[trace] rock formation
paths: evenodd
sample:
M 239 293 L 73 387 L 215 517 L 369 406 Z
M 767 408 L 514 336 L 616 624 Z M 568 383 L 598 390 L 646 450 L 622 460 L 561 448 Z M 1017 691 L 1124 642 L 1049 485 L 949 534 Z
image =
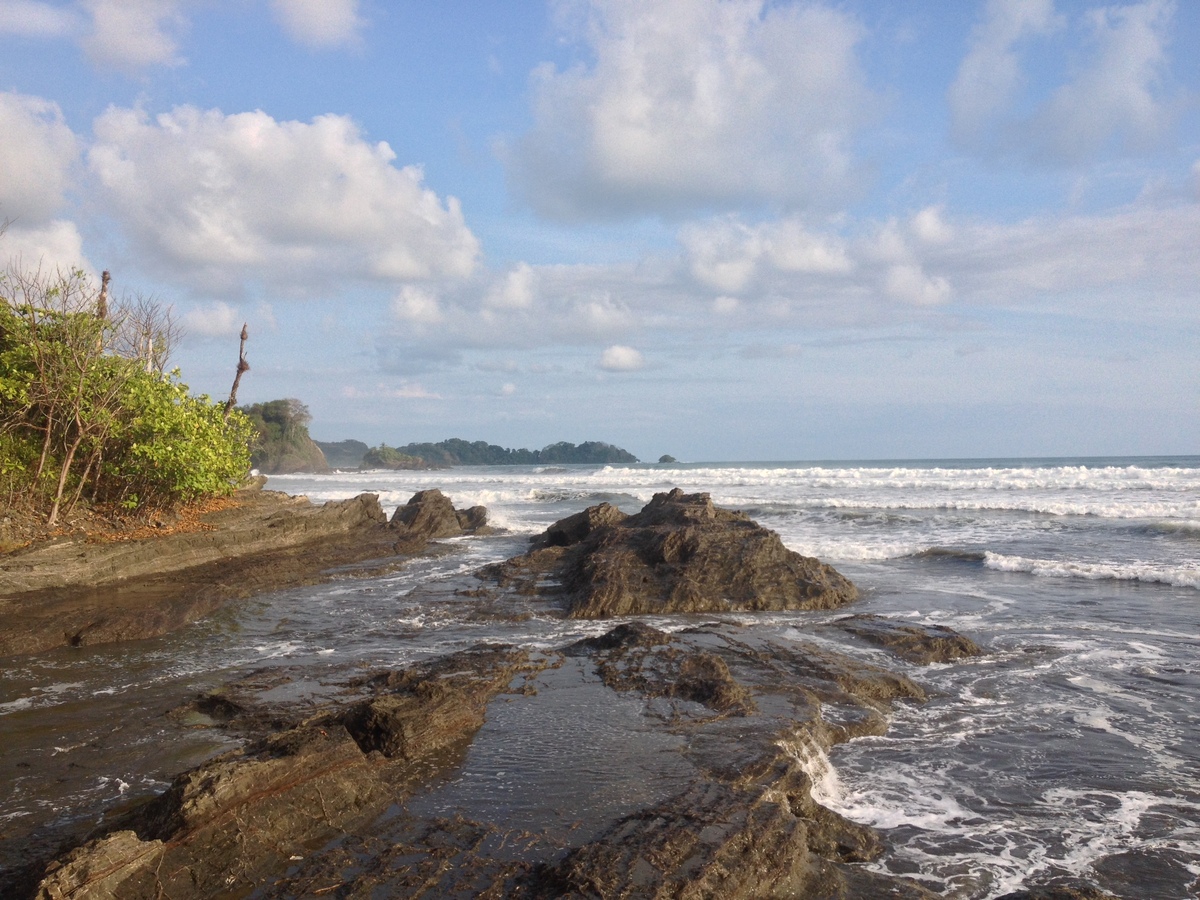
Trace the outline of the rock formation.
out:
M 902 622 L 876 615 L 860 614 L 838 620 L 833 624 L 845 631 L 883 648 L 908 661 L 922 666 L 935 662 L 944 663 L 963 658 L 980 655 L 985 651 L 970 639 L 944 626 Z
M 436 491 L 420 493 L 389 522 L 374 493 L 314 506 L 307 498 L 257 490 L 239 492 L 233 505 L 206 515 L 197 531 L 98 544 L 77 536 L 0 556 L 0 607 L 5 613 L 5 627 L 0 630 L 0 656 L 39 652 L 63 645 L 77 646 L 146 638 L 166 633 L 216 610 L 226 601 L 288 586 L 323 581 L 331 571 L 364 573 L 401 565 L 403 557 L 424 551 L 429 540 L 458 534 L 487 532 L 485 507 L 456 512 L 450 500 Z
M 802 643 L 771 641 L 719 623 L 672 635 L 640 624 L 629 624 L 554 652 L 538 653 L 486 644 L 410 667 L 353 679 L 345 689 L 361 698 L 253 738 L 248 745 L 179 775 L 164 794 L 131 810 L 46 867 L 35 895 L 38 900 L 169 897 L 185 900 L 222 896 L 341 896 L 591 898 L 709 896 L 738 900 L 777 896 L 927 900 L 934 895 L 908 880 L 868 872 L 855 865 L 882 852 L 875 833 L 817 804 L 811 791 L 827 747 L 853 736 L 882 733 L 890 704 L 924 695 L 910 680 Z M 588 827 L 566 842 L 539 831 L 516 834 L 481 807 L 478 819 L 442 816 L 410 806 L 416 787 L 436 793 L 441 776 L 463 764 L 468 745 L 496 703 L 556 704 L 564 690 L 575 703 L 582 688 L 585 703 L 600 704 L 609 691 L 644 698 L 662 730 L 676 736 L 683 781 L 660 800 Z M 530 792 L 570 790 L 572 759 L 514 759 Z M 822 719 L 824 704 L 838 706 L 837 726 Z M 567 821 L 573 816 L 570 793 L 559 798 Z M 547 766 L 558 766 L 544 786 L 539 781 Z M 602 678 L 579 678 L 594 669 Z M 638 779 L 637 771 L 614 776 Z
M 480 505 L 463 511 L 456 510 L 450 499 L 437 489 L 429 489 L 417 493 L 403 506 L 397 508 L 390 522 L 390 527 L 400 532 L 406 540 L 425 541 L 468 534 L 485 534 L 491 532 L 487 525 L 487 509 Z
M 745 514 L 715 507 L 708 494 L 686 494 L 679 489 L 655 495 L 642 511 L 629 517 L 605 503 L 557 522 L 534 541 L 530 553 L 488 570 L 502 582 L 530 592 L 547 591 L 551 583 L 559 584 L 568 615 L 574 618 L 604 618 L 624 615 L 705 612 L 826 609 L 842 606 L 858 596 L 854 585 L 829 566 L 785 548 L 777 534 L 756 524 Z

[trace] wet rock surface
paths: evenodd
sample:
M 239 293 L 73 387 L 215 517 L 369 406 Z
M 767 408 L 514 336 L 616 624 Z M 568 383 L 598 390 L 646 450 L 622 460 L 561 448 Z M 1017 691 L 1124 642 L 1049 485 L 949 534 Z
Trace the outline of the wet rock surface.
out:
M 217 610 L 228 601 L 287 587 L 318 582 L 333 576 L 371 574 L 401 565 L 405 556 L 424 552 L 429 541 L 446 535 L 435 529 L 390 528 L 377 496 L 371 493 L 318 506 L 305 499 L 262 490 L 240 492 L 236 506 L 207 516 L 204 531 L 95 545 L 80 539 L 64 540 L 0 556 L 0 657 L 41 652 L 63 646 L 81 646 L 141 639 L 167 633 Z M 459 513 L 448 499 L 437 492 L 455 525 L 454 535 L 465 533 L 458 516 L 474 531 L 486 527 L 486 511 L 481 507 Z
M 871 873 L 856 865 L 882 852 L 875 833 L 819 805 L 812 795 L 830 745 L 859 735 L 882 733 L 891 704 L 921 698 L 922 689 L 907 679 L 806 644 L 766 639 L 721 622 L 671 634 L 640 623 L 625 623 L 600 636 L 541 653 L 487 644 L 407 668 L 348 679 L 344 699 L 299 721 L 263 710 L 256 713 L 244 688 L 196 699 L 210 717 L 253 734 L 244 747 L 180 775 L 163 795 L 123 815 L 48 865 L 33 895 L 40 898 L 290 896 L 519 897 L 932 897 L 913 881 Z M 503 805 L 480 798 L 457 810 L 438 810 L 447 774 L 469 763 L 473 740 L 498 703 L 546 709 L 553 721 L 564 698 L 600 710 L 613 694 L 641 703 L 646 727 L 673 740 L 673 788 L 647 803 L 615 804 L 580 829 L 570 787 L 577 753 L 535 755 L 518 763 L 523 795 L 544 803 L 530 819 L 514 825 Z M 642 776 L 620 767 L 607 775 L 616 795 Z M 640 737 L 627 750 L 636 760 Z
M 840 619 L 834 623 L 838 628 L 888 650 L 903 659 L 916 664 L 945 663 L 964 658 L 982 655 L 985 651 L 971 639 L 944 626 L 904 622 L 876 615 L 860 614 Z
M 315 701 L 278 700 L 290 674 L 266 668 L 196 697 L 168 713 L 176 721 L 224 731 L 239 746 L 181 773 L 156 798 L 106 813 L 100 826 L 29 865 L 11 892 L 16 897 L 57 898 L 361 897 L 670 898 L 683 897 L 934 898 L 917 882 L 863 867 L 884 852 L 879 834 L 821 805 L 833 744 L 884 732 L 895 704 L 923 702 L 926 691 L 908 676 L 863 662 L 795 633 L 785 639 L 730 621 L 689 618 L 667 628 L 634 619 L 567 645 L 534 649 L 484 643 L 402 668 L 342 675 Z M 486 572 L 484 589 L 425 586 L 430 601 L 463 604 L 482 621 L 564 613 L 554 606 L 564 593 L 589 609 L 729 610 L 734 596 L 747 609 L 827 608 L 853 599 L 854 587 L 830 568 L 783 549 L 776 535 L 698 495 L 661 494 L 635 517 L 602 505 L 555 524 L 525 554 Z M 382 541 L 423 540 L 465 523 L 441 493 L 424 492 L 385 525 L 371 517 Z
M 778 536 L 741 513 L 716 507 L 707 494 L 685 494 L 679 489 L 655 495 L 642 511 L 629 517 L 605 503 L 554 524 L 534 542 L 529 552 L 489 571 L 502 583 L 530 593 L 558 592 L 571 618 L 605 618 L 630 615 L 708 612 L 830 609 L 849 603 L 858 596 L 854 585 L 829 566 L 785 548 Z

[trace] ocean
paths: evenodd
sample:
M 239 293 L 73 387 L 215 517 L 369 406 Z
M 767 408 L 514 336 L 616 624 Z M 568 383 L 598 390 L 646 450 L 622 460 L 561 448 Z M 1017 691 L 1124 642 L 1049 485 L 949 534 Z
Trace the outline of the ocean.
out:
M 468 467 L 428 472 L 357 472 L 271 477 L 269 487 L 321 501 L 375 491 L 389 512 L 419 490 L 438 487 L 461 508 L 483 503 L 499 535 L 452 539 L 452 551 L 382 577 L 297 589 L 239 604 L 178 634 L 117 648 L 94 648 L 11 662 L 0 677 L 0 765 L 51 755 L 63 766 L 0 781 L 0 835 L 66 821 L 163 787 L 173 772 L 228 745 L 220 734 L 190 731 L 182 739 L 160 715 L 167 700 L 277 665 L 290 675 L 276 693 L 318 693 L 332 672 L 351 666 L 397 665 L 493 639 L 550 649 L 612 625 L 539 616 L 503 624 L 472 619 L 459 603 L 438 602 L 423 588 L 520 552 L 528 537 L 564 516 L 605 500 L 633 513 L 660 490 L 702 491 L 779 533 L 787 547 L 830 563 L 858 584 L 862 599 L 845 610 L 732 617 L 777 637 L 827 641 L 839 650 L 906 673 L 930 690 L 928 703 L 897 705 L 885 736 L 852 741 L 811 762 L 820 803 L 880 830 L 888 851 L 870 867 L 918 879 L 946 897 L 978 900 L 1070 875 L 1132 900 L 1200 897 L 1200 457 L 1187 457 L 677 464 L 617 466 Z M 852 611 L 953 627 L 987 648 L 982 658 L 925 667 L 909 665 L 824 625 Z M 623 721 L 639 714 L 625 704 L 606 723 L 574 722 L 571 735 L 540 735 L 539 753 L 569 752 L 591 738 L 619 746 Z M 518 776 L 471 784 L 462 802 L 486 803 L 492 791 L 517 825 L 537 824 L 536 799 L 522 799 Z M 663 618 L 651 623 L 672 630 L 692 623 Z

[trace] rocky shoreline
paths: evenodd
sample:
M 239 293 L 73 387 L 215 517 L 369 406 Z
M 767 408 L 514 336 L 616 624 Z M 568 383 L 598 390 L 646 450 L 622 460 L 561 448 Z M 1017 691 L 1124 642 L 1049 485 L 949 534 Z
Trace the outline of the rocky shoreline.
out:
M 449 500 L 437 492 L 423 492 L 389 522 L 376 496 L 369 494 L 317 506 L 306 499 L 268 490 L 239 491 L 233 506 L 203 517 L 200 531 L 118 542 L 91 543 L 84 537 L 61 539 L 0 556 L 0 657 L 46 652 L 52 649 L 142 639 L 168 633 L 211 613 L 229 601 L 334 577 L 385 571 L 426 548 L 428 540 L 486 529 L 486 513 L 480 509 L 463 513 L 461 524 Z
M 259 687 L 240 683 L 197 698 L 172 714 L 237 736 L 242 746 L 179 774 L 161 796 L 112 813 L 45 861 L 32 861 L 14 895 L 47 898 L 369 897 L 684 897 L 929 898 L 938 896 L 915 880 L 880 874 L 862 865 L 883 851 L 878 834 L 819 805 L 826 751 L 836 743 L 885 731 L 894 704 L 924 702 L 925 690 L 907 674 L 857 660 L 815 640 L 781 640 L 757 634 L 725 616 L 738 611 L 839 608 L 857 597 L 853 585 L 832 569 L 784 548 L 773 533 L 699 495 L 660 494 L 633 517 L 602 505 L 560 521 L 534 540 L 528 552 L 477 573 L 477 587 L 434 586 L 489 613 L 534 602 L 563 616 L 624 620 L 595 637 L 541 650 L 489 642 L 412 665 L 349 676 L 320 705 L 278 703 Z M 625 697 L 637 703 L 638 728 L 615 744 L 621 759 L 605 769 L 607 801 L 585 821 L 567 825 L 573 811 L 547 812 L 536 828 L 519 826 L 480 802 L 470 816 L 441 816 L 437 799 L 489 744 L 517 739 L 485 727 L 493 719 L 563 728 L 573 715 L 603 716 Z M 458 511 L 437 491 L 419 493 L 388 522 L 370 495 L 317 508 L 267 497 L 251 532 L 284 528 L 286 546 L 269 551 L 306 560 L 269 566 L 290 578 L 329 577 L 329 564 L 315 557 L 318 544 L 358 547 L 335 565 L 377 572 L 429 547 L 428 540 L 487 528 L 483 509 Z M 862 615 L 839 618 L 831 626 L 917 666 L 983 653 L 973 641 L 952 631 Z M 589 777 L 583 747 L 516 759 L 527 795 Z M 1083 887 L 1011 894 L 1009 898 L 1103 898 Z M 668 631 L 627 616 L 691 614 L 688 626 Z M 248 573 L 263 556 L 262 548 L 241 554 L 231 571 Z M 16 597 L 71 595 L 66 584 L 38 586 Z M 83 640 L 120 633 L 111 625 L 83 629 Z M 215 558 L 185 569 L 190 573 L 229 563 Z M 187 552 L 218 553 L 218 538 Z M 138 580 L 104 584 L 117 595 Z

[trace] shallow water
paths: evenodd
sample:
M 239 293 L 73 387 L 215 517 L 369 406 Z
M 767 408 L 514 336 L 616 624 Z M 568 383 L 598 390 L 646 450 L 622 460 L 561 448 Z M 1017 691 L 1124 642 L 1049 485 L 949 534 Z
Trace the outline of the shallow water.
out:
M 490 639 L 549 649 L 607 629 L 612 623 L 567 622 L 535 604 L 491 611 L 453 592 L 478 566 L 521 552 L 526 536 L 590 504 L 607 501 L 634 512 L 658 489 L 707 490 L 720 505 L 744 509 L 798 550 L 830 561 L 859 585 L 864 598 L 852 609 L 953 626 L 988 647 L 986 657 L 948 666 L 912 667 L 823 625 L 843 612 L 734 617 L 767 637 L 823 641 L 908 674 L 934 690 L 928 704 L 898 706 L 887 735 L 836 747 L 821 786 L 821 800 L 851 818 L 880 827 L 890 850 L 874 867 L 919 878 L 948 897 L 987 898 L 1064 874 L 1079 875 L 1123 898 L 1182 898 L 1200 895 L 1200 522 L 1200 458 L 1165 459 L 456 469 L 429 473 L 355 473 L 271 479 L 273 487 L 323 500 L 374 490 L 392 507 L 423 488 L 439 486 L 461 507 L 483 503 L 508 535 L 451 540 L 452 552 L 384 577 L 292 590 L 240 604 L 174 635 L 117 648 L 83 648 L 5 662 L 0 689 L 0 865 L 8 867 L 71 824 L 94 822 L 105 808 L 162 789 L 171 774 L 231 744 L 218 729 L 165 715 L 194 695 L 257 671 L 265 698 L 315 703 L 362 667 L 395 666 Z M 519 784 L 519 759 L 526 751 L 552 758 L 578 747 L 621 748 L 638 729 L 643 705 L 615 694 L 604 718 L 563 709 L 558 724 L 526 721 L 536 706 L 513 702 L 494 712 L 458 776 L 428 799 L 443 814 L 484 797 L 518 829 L 567 804 L 563 840 L 581 818 L 597 820 L 663 795 L 682 774 L 670 745 L 650 753 L 633 795 L 607 797 L 597 787 L 614 755 L 599 752 L 582 769 L 593 776 L 530 796 Z M 555 678 L 585 677 L 565 667 Z M 672 629 L 690 623 L 655 621 Z

